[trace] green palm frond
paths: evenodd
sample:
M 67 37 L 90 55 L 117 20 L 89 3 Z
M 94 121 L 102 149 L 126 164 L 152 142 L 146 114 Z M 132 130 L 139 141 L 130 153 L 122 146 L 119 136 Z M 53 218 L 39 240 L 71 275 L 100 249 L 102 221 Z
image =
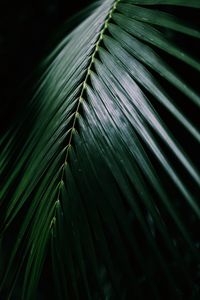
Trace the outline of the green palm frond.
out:
M 1 205 L 1 241 L 6 263 L 2 270 L 1 290 L 6 299 L 32 299 L 39 299 L 37 286 L 45 280 L 45 263 L 51 259 L 50 278 L 54 277 L 57 299 L 146 299 L 150 294 L 152 299 L 196 299 L 199 291 L 194 276 L 194 268 L 199 262 L 199 254 L 194 242 L 195 238 L 185 212 L 190 215 L 195 224 L 199 224 L 200 213 L 199 196 L 200 179 L 196 162 L 188 153 L 178 134 L 186 137 L 193 148 L 199 146 L 200 134 L 196 124 L 191 119 L 178 98 L 182 98 L 193 111 L 198 111 L 200 104 L 199 94 L 187 82 L 187 76 L 175 70 L 176 66 L 171 64 L 170 60 L 189 69 L 190 74 L 200 72 L 200 63 L 167 35 L 168 31 L 198 40 L 200 36 L 198 29 L 165 11 L 165 7 L 183 7 L 200 8 L 200 2 L 193 0 L 145 0 L 105 0 L 97 3 L 87 11 L 87 17 L 63 39 L 55 50 L 45 61 L 41 78 L 37 85 L 37 90 L 31 101 L 24 109 L 21 122 L 17 122 L 1 140 L 0 169 L 3 178 L 0 191 Z M 9 243 L 9 252 L 4 251 Z

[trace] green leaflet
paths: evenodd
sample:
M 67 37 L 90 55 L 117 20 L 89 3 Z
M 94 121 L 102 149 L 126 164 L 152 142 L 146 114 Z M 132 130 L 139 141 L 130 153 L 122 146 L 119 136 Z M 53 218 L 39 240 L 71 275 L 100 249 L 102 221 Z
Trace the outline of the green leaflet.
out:
M 200 4 L 198 0 L 190 0 L 192 1 L 184 0 L 122 0 L 122 2 L 133 3 L 133 4 L 146 5 L 174 5 L 181 6 L 199 8 L 200 6 Z
M 167 40 L 163 36 L 158 30 L 147 24 L 138 21 L 133 19 L 133 20 L 129 19 L 126 17 L 120 14 L 114 14 L 114 19 L 117 23 L 117 24 L 128 32 L 140 39 L 144 40 L 144 41 L 153 45 L 165 51 L 171 55 L 183 61 L 199 71 L 200 71 L 200 64 L 199 62 L 195 60 L 186 53 L 180 49 L 175 45 L 171 43 Z
M 124 3 L 120 3 L 117 7 L 117 9 L 125 15 L 131 18 L 135 19 L 139 21 L 148 23 L 162 27 L 167 28 L 174 30 L 179 31 L 185 34 L 190 35 L 197 38 L 200 38 L 200 33 L 198 29 L 191 28 L 189 25 L 185 25 L 185 23 L 177 18 L 171 15 L 158 10 L 153 10 L 142 7 L 137 6 Z
M 154 8 L 156 4 L 178 6 L 200 7 L 198 1 L 121 1 L 105 0 L 93 5 L 80 17 L 83 21 L 66 36 L 42 65 L 43 74 L 37 84 L 37 90 L 23 114 L 23 120 L 15 125 L 0 140 L 1 153 L 0 162 L 2 180 L 0 192 L 2 209 L 1 220 L 1 244 L 3 245 L 10 228 L 17 225 L 15 236 L 11 237 L 13 247 L 3 254 L 7 257 L 8 264 L 2 272 L 0 288 L 5 297 L 15 297 L 16 289 L 20 289 L 20 299 L 27 300 L 38 299 L 38 284 L 45 268 L 45 261 L 51 257 L 52 271 L 51 277 L 56 287 L 50 287 L 58 299 L 146 299 L 150 293 L 154 299 L 183 299 L 181 295 L 187 291 L 188 299 L 197 295 L 192 266 L 198 264 L 199 258 L 194 235 L 185 212 L 191 215 L 194 224 L 199 224 L 200 210 L 198 197 L 200 184 L 199 170 L 194 158 L 188 154 L 188 149 L 178 135 L 188 137 L 192 148 L 200 144 L 200 132 L 184 107 L 184 100 L 192 110 L 199 110 L 200 100 L 198 93 L 187 82 L 187 74 L 180 75 L 166 59 L 165 52 L 180 64 L 187 65 L 197 73 L 200 69 L 200 63 L 163 33 L 158 30 L 157 26 L 167 28 L 175 34 L 184 34 L 196 39 L 200 37 L 199 31 L 176 17 Z M 26 126 L 28 120 L 32 125 L 27 135 Z M 183 96 L 183 103 L 177 100 L 177 94 Z M 173 86 L 177 93 L 170 93 Z M 166 290 L 164 295 L 161 286 Z

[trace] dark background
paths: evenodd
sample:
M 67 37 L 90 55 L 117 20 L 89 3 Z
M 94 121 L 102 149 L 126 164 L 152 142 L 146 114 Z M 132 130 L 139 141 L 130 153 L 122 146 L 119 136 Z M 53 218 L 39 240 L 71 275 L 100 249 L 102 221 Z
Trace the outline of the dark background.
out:
M 63 24 L 73 15 L 92 2 L 92 0 L 29 0 L 25 1 L 15 0 L 11 1 L 7 0 L 0 0 L 0 122 L 2 131 L 6 130 L 20 110 L 21 105 L 27 100 L 26 96 L 29 84 L 32 80 L 32 76 L 41 60 L 50 52 L 54 39 L 61 30 Z M 184 79 L 185 76 L 195 90 L 199 92 L 199 75 L 188 67 L 182 65 L 182 63 L 177 64 L 177 60 L 169 57 L 165 54 L 165 59 L 169 62 Z M 177 94 L 177 92 L 172 89 L 169 91 L 179 104 L 196 125 L 199 121 L 199 114 L 189 106 L 186 105 L 187 101 L 182 95 Z M 176 37 L 170 36 L 177 39 L 178 44 L 194 55 L 199 57 L 200 49 L 200 45 L 194 40 L 181 35 Z M 193 20 L 195 26 L 199 26 L 200 20 L 200 15 L 195 10 L 186 8 L 182 9 L 179 8 L 169 12 L 189 21 Z M 194 148 L 185 134 L 183 135 L 179 128 L 175 129 L 184 148 L 195 163 L 199 162 L 199 154 L 195 154 Z M 187 214 L 187 210 L 185 210 L 186 217 L 196 239 L 196 243 L 199 243 L 199 233 L 196 238 L 195 232 L 197 227 L 195 222 Z M 46 268 L 45 279 L 48 283 L 45 285 L 47 290 L 51 284 L 48 274 L 50 269 Z M 174 131 L 175 125 L 169 117 L 165 115 L 169 125 Z M 200 273 L 195 270 L 194 277 L 200 280 Z
M 25 1 L 19 0 L 0 0 L 0 107 L 1 129 L 6 129 L 12 121 L 18 111 L 23 100 L 23 89 L 27 90 L 27 83 L 29 79 L 43 57 L 49 53 L 51 49 L 50 44 L 55 38 L 63 24 L 73 15 L 85 7 L 93 1 L 91 0 L 76 0 L 72 1 L 66 0 L 29 0 Z

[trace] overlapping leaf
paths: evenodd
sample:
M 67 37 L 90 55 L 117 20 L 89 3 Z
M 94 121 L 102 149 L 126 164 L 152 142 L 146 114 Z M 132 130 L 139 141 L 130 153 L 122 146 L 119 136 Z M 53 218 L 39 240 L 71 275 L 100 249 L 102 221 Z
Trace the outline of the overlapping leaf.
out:
M 6 297 L 16 293 L 16 286 L 20 285 L 20 299 L 37 299 L 37 289 L 46 256 L 51 253 L 54 278 L 57 288 L 56 297 L 64 299 L 144 299 L 150 293 L 154 299 L 163 299 L 162 286 L 166 289 L 167 299 L 181 299 L 183 291 L 187 291 L 187 298 L 196 293 L 191 266 L 199 261 L 198 253 L 191 233 L 180 206 L 198 220 L 200 216 L 198 193 L 200 181 L 197 167 L 178 141 L 177 133 L 168 124 L 170 117 L 189 137 L 195 147 L 200 141 L 199 131 L 162 84 L 164 78 L 167 88 L 174 87 L 192 107 L 199 108 L 200 102 L 197 92 L 166 61 L 164 52 L 199 72 L 200 68 L 199 62 L 166 37 L 159 27 L 180 32 L 198 39 L 200 35 L 198 30 L 178 18 L 154 8 L 154 4 L 199 7 L 199 1 L 163 1 L 105 0 L 90 9 L 90 15 L 64 39 L 46 62 L 47 66 L 39 82 L 37 91 L 24 114 L 24 120 L 7 134 L 1 141 L 2 148 L 0 162 L 3 179 L 1 189 L 2 209 L 2 240 L 11 227 L 19 224 L 8 264 L 2 277 L 1 288 Z M 27 123 L 31 123 L 29 135 L 23 144 Z M 192 261 L 187 259 L 187 253 L 191 253 Z M 163 109 L 165 114 L 159 114 Z

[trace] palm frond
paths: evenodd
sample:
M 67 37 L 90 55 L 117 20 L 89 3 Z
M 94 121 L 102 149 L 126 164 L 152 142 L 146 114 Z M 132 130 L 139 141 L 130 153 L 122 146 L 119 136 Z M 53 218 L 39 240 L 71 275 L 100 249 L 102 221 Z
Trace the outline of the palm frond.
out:
M 187 65 L 191 72 L 200 72 L 200 62 L 189 54 L 166 34 L 164 30 L 170 30 L 175 34 L 182 34 L 196 40 L 200 38 L 199 29 L 166 12 L 159 10 L 160 6 L 200 8 L 200 1 L 162 0 L 135 1 L 131 0 L 106 0 L 90 7 L 88 17 L 65 37 L 47 59 L 35 94 L 23 112 L 23 120 L 15 125 L 1 140 L 0 166 L 3 179 L 0 192 L 2 213 L 1 218 L 1 240 L 7 245 L 7 236 L 15 229 L 16 235 L 12 240 L 10 250 L 2 278 L 1 290 L 6 299 L 16 294 L 19 287 L 19 299 L 38 299 L 37 286 L 44 276 L 45 261 L 52 260 L 51 269 L 57 289 L 56 296 L 61 299 L 144 299 L 151 293 L 153 299 L 196 299 L 198 291 L 192 266 L 199 264 L 199 256 L 185 211 L 192 216 L 195 224 L 199 224 L 200 210 L 198 197 L 200 182 L 198 167 L 179 137 L 180 132 L 187 137 L 193 148 L 199 147 L 200 137 L 199 130 L 176 97 L 181 97 L 193 111 L 198 110 L 200 105 L 199 95 L 187 82 L 187 76 L 181 76 L 168 61 L 169 56 L 178 64 Z M 176 91 L 173 98 L 172 88 Z

